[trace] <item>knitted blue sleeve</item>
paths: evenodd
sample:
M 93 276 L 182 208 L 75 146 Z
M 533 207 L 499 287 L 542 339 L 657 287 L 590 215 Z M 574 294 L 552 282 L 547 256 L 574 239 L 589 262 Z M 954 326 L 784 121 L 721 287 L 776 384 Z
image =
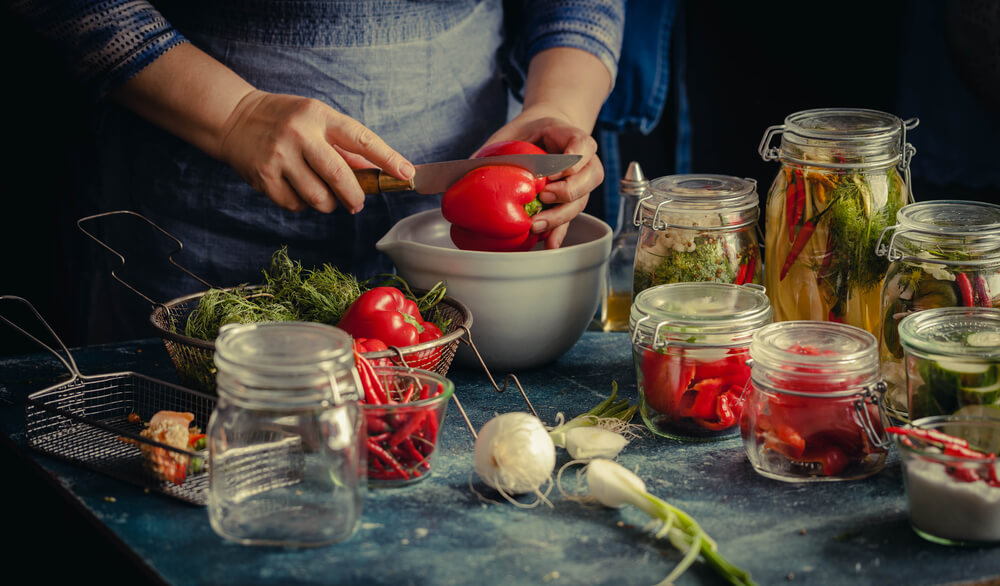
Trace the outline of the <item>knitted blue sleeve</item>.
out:
M 505 5 L 510 13 L 508 17 L 508 30 L 515 37 L 510 44 L 510 61 L 508 65 L 514 68 L 511 84 L 516 94 L 520 94 L 527 65 L 535 54 L 547 49 L 557 47 L 571 47 L 586 51 L 596 56 L 608 68 L 613 81 L 617 74 L 617 67 L 623 40 L 625 4 L 624 0 L 527 0 L 523 2 L 508 0 Z
M 21 16 L 27 25 L 43 37 L 65 61 L 71 73 L 95 99 L 100 99 L 143 69 L 168 50 L 187 40 L 150 4 L 143 0 L 12 0 L 11 5 L 15 13 Z

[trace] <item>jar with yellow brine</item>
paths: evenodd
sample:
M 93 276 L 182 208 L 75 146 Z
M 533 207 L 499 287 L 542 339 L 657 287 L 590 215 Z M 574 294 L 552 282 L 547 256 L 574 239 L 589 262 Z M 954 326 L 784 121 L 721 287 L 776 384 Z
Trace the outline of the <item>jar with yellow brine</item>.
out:
M 909 201 L 908 166 L 915 149 L 906 140 L 906 132 L 917 126 L 917 119 L 903 120 L 889 113 L 865 109 L 836 108 L 805 110 L 788 116 L 783 125 L 768 127 L 758 148 L 764 161 L 779 160 L 782 165 L 767 194 L 765 225 L 765 283 L 773 307 L 775 321 L 812 320 L 846 323 L 878 335 L 880 324 L 880 289 L 889 263 L 875 254 L 876 246 L 883 229 L 894 222 L 897 212 Z M 781 134 L 780 148 L 769 145 L 776 134 Z
M 634 221 L 639 230 L 639 237 L 635 252 L 633 278 L 633 299 L 640 292 L 653 286 L 683 282 L 715 282 L 742 285 L 751 283 L 760 284 L 763 276 L 758 237 L 758 198 L 755 180 L 715 174 L 688 174 L 662 177 L 652 181 L 644 197 L 638 201 Z

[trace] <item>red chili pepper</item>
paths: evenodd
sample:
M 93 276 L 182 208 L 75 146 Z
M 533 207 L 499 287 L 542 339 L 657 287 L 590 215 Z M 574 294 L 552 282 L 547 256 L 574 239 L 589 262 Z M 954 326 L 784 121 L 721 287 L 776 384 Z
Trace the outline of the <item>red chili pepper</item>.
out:
M 393 471 L 398 473 L 403 479 L 409 479 L 409 475 L 400 463 L 389 451 L 385 449 L 377 442 L 370 438 L 367 439 L 366 444 L 369 453 L 377 458 L 384 464 L 389 466 Z
M 975 306 L 974 294 L 972 284 L 969 275 L 965 273 L 956 273 L 956 282 L 958 286 L 963 306 L 970 307 Z
M 756 253 L 751 253 L 748 258 L 746 264 L 746 270 L 743 281 L 738 284 L 744 284 L 753 282 L 755 277 L 756 265 L 757 258 Z
M 541 236 L 531 232 L 532 217 L 544 207 L 537 196 L 545 184 L 544 178 L 536 178 L 528 171 L 518 167 L 497 165 L 475 169 L 457 181 L 443 194 L 441 208 L 443 217 L 451 224 L 451 237 L 456 246 L 463 249 L 498 252 L 508 252 L 528 250 L 536 244 Z M 489 154 L 546 153 L 534 144 L 518 141 L 509 141 L 503 144 L 488 145 L 479 155 Z
M 833 207 L 833 200 L 829 205 L 805 222 L 796 236 L 794 241 L 790 249 L 780 272 L 779 281 L 784 279 L 794 262 L 801 253 L 809 239 L 815 230 L 818 223 L 822 216 Z

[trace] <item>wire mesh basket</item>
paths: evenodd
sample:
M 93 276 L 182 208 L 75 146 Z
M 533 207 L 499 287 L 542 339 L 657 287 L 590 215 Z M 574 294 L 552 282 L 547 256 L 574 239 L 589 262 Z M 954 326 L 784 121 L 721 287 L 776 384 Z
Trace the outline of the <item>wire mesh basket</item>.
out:
M 195 505 L 206 505 L 209 484 L 207 452 L 177 448 L 143 436 L 144 422 L 150 421 L 155 413 L 166 410 L 192 413 L 191 425 L 204 430 L 215 405 L 215 397 L 133 372 L 121 372 L 87 376 L 80 373 L 70 352 L 30 303 L 20 297 L 2 296 L 0 300 L 20 301 L 27 305 L 62 349 L 63 355 L 4 317 L 0 319 L 27 336 L 56 356 L 70 372 L 70 379 L 28 395 L 25 408 L 25 430 L 27 443 L 33 449 Z
M 175 299 L 155 307 L 149 319 L 161 338 L 178 374 L 178 378 L 183 385 L 209 393 L 215 393 L 214 342 L 192 337 L 179 333 L 205 293 L 201 292 Z M 450 321 L 447 330 L 441 338 L 415 345 L 403 347 L 391 347 L 387 350 L 363 354 L 368 360 L 378 362 L 390 362 L 411 367 L 434 371 L 444 376 L 449 370 L 461 339 L 467 334 L 473 320 L 470 311 L 463 303 L 446 296 L 436 306 L 442 318 Z
M 191 294 L 163 303 L 155 301 L 122 279 L 112 270 L 112 277 L 151 304 L 154 308 L 148 319 L 163 341 L 177 372 L 178 379 L 183 386 L 211 394 L 215 394 L 214 342 L 183 334 L 189 317 L 207 291 Z M 467 306 L 452 297 L 444 297 L 435 307 L 441 317 L 449 322 L 441 338 L 415 345 L 403 347 L 391 346 L 388 350 L 364 353 L 366 358 L 377 363 L 385 364 L 390 363 L 433 371 L 445 376 L 450 368 L 460 341 L 465 341 L 472 346 L 470 330 L 473 318 Z M 81 218 L 77 223 L 80 230 L 119 258 L 124 267 L 125 257 L 83 227 L 86 222 L 113 215 L 127 215 L 142 219 L 178 246 L 168 257 L 170 263 L 209 288 L 214 288 L 211 284 L 180 265 L 172 257 L 184 248 L 181 241 L 140 214 L 128 211 L 112 211 Z M 427 291 L 413 291 L 417 296 Z M 251 290 L 255 287 L 242 287 Z

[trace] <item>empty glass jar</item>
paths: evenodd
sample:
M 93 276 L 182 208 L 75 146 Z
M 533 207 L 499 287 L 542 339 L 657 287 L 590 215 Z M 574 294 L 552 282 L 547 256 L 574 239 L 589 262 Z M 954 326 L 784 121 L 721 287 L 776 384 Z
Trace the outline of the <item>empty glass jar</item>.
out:
M 887 387 L 885 404 L 891 416 L 904 421 L 908 420 L 906 377 L 903 348 L 898 329 L 900 321 L 909 314 L 940 307 L 995 307 L 1000 305 L 1000 205 L 970 201 L 926 201 L 905 205 L 897 215 L 897 223 L 883 234 L 877 252 L 890 262 L 881 296 L 882 326 L 879 331 L 882 371 Z
M 758 198 L 755 180 L 722 175 L 693 174 L 665 176 L 651 181 L 645 196 L 638 201 L 634 221 L 640 230 L 635 252 L 633 278 L 633 300 L 640 291 L 656 285 L 680 282 L 716 282 L 737 284 L 762 283 L 762 273 L 758 235 Z
M 751 380 L 741 422 L 741 431 L 747 455 L 755 470 L 766 477 L 792 482 L 846 480 L 865 477 L 880 471 L 884 465 L 890 442 L 885 432 L 884 414 L 880 402 L 884 386 L 880 381 L 876 338 L 869 333 L 853 326 L 827 322 L 796 321 L 769 324 L 757 331 L 750 345 Z
M 354 363 L 352 338 L 343 331 L 327 325 L 301 322 L 269 323 L 225 326 L 216 341 L 215 359 L 219 401 L 207 427 L 210 475 L 208 509 L 211 526 L 220 536 L 246 545 L 317 546 L 341 541 L 351 536 L 359 524 L 365 488 L 364 418 L 358 401 L 360 385 Z

